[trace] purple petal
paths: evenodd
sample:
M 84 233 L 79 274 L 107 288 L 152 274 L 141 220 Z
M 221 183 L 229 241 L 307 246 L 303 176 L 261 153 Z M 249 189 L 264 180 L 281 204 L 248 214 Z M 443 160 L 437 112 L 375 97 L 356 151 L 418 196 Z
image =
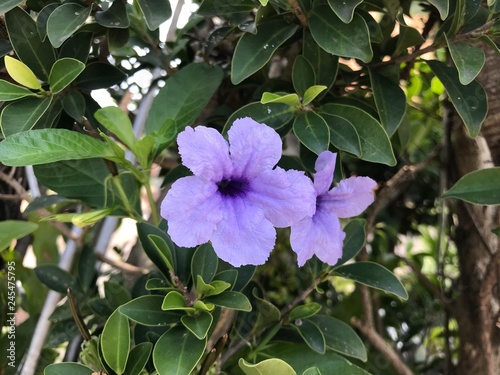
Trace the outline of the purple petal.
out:
M 315 164 L 314 184 L 317 194 L 320 195 L 328 191 L 333 181 L 333 177 L 335 168 L 337 154 L 329 151 L 323 151 L 318 157 Z
M 275 130 L 264 124 L 257 123 L 252 119 L 248 117 L 235 120 L 228 132 L 230 147 L 231 158 L 234 166 L 234 176 L 239 178 L 243 176 L 250 180 L 263 171 L 271 169 L 275 166 L 281 157 L 282 147 L 282 142 L 280 137 Z
M 315 210 L 316 204 L 316 196 L 312 182 L 303 172 L 299 172 L 294 170 L 286 171 L 280 168 L 274 170 L 270 170 L 263 172 L 255 177 L 250 183 L 246 198 L 255 205 L 262 209 L 267 219 L 276 227 L 287 227 L 297 222 L 307 216 L 312 216 Z
M 220 195 L 217 191 L 217 185 L 195 176 L 189 176 L 177 180 L 172 186 L 161 205 L 161 216 L 165 218 L 168 222 L 168 232 L 172 239 L 178 246 L 191 247 L 208 242 L 217 226 L 217 224 L 223 219 L 223 214 L 221 210 L 222 200 Z
M 197 176 L 204 179 L 217 182 L 230 175 L 232 171 L 232 164 L 229 155 L 229 147 L 226 141 L 219 132 L 213 129 L 202 126 L 194 128 L 188 127 L 178 135 L 179 152 L 182 158 L 182 163 L 192 171 Z
M 273 226 L 264 216 L 263 212 L 259 209 L 246 202 L 244 198 L 228 198 L 223 200 L 224 219 L 217 225 L 217 229 L 214 232 L 211 240 L 213 247 L 219 258 L 220 258 L 236 267 L 249 264 L 254 265 L 259 265 L 265 263 L 275 244 L 276 232 Z
M 299 266 L 303 266 L 307 260 L 311 258 L 314 254 L 322 261 L 330 265 L 335 265 L 342 255 L 342 247 L 345 234 L 342 230 L 338 219 L 333 213 L 318 209 L 312 218 L 307 218 L 292 226 L 291 229 L 290 242 L 293 250 L 297 253 Z
M 363 212 L 374 200 L 374 195 L 372 191 L 377 185 L 375 181 L 367 177 L 353 177 L 340 181 L 339 185 L 334 188 L 330 191 L 318 197 L 318 205 L 322 207 L 323 209 L 331 211 L 341 218 L 346 218 L 356 216 Z

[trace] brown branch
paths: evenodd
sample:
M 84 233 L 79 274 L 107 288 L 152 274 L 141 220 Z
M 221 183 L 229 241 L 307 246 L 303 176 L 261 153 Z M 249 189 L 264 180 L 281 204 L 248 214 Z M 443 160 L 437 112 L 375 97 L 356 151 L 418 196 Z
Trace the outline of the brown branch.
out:
M 138 267 L 134 265 L 122 261 L 118 261 L 107 258 L 105 255 L 97 253 L 97 257 L 100 261 L 109 265 L 126 273 L 133 274 L 145 275 L 149 273 L 150 271 L 144 268 Z
M 26 189 L 16 180 L 14 178 L 12 175 L 5 174 L 5 173 L 0 171 L 0 180 L 4 181 L 6 183 L 13 189 L 14 189 L 18 196 L 28 196 Z
M 28 200 L 29 198 L 29 196 L 27 195 L 23 195 L 5 194 L 0 194 L 0 200 L 17 201 Z
M 296 0 L 288 0 L 289 6 L 290 4 L 291 9 L 300 22 L 303 27 L 307 27 L 308 23 L 307 17 L 306 16 L 303 12 L 301 7 L 298 1 Z

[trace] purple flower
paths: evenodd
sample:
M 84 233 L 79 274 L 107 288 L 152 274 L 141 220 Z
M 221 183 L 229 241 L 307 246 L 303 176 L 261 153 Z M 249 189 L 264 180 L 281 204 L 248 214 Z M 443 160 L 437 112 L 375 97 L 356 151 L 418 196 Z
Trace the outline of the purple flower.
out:
M 336 154 L 325 150 L 319 155 L 315 165 L 314 185 L 317 197 L 316 202 L 316 213 L 311 217 L 307 217 L 291 227 L 291 235 L 290 240 L 292 248 L 298 255 L 298 263 L 300 267 L 315 254 L 322 261 L 330 265 L 335 265 L 342 255 L 342 247 L 345 234 L 341 228 L 339 218 L 346 218 L 359 215 L 375 200 L 372 191 L 376 185 L 375 181 L 367 177 L 351 177 L 341 181 L 334 189 L 329 190 L 333 180 L 336 158 Z
M 302 172 L 292 170 L 288 171 L 278 168 L 273 169 L 281 157 L 282 142 L 278 134 L 271 128 L 247 117 L 235 121 L 228 132 L 229 144 L 217 130 L 201 126 L 195 128 L 187 127 L 178 137 L 179 152 L 183 162 L 195 175 L 178 179 L 172 186 L 161 206 L 161 215 L 168 220 L 168 232 L 172 239 L 178 246 L 191 247 L 211 241 L 217 256 L 235 266 L 248 264 L 259 265 L 266 261 L 275 244 L 276 232 L 274 227 L 287 227 L 314 213 L 315 207 L 315 196 L 313 184 Z

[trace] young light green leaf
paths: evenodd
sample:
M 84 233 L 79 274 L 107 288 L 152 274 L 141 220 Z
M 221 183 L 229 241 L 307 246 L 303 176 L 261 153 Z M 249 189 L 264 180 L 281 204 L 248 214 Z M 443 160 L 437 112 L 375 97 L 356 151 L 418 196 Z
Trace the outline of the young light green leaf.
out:
M 25 88 L 20 86 L 16 85 L 4 80 L 0 80 L 0 101 L 10 101 L 20 99 L 26 97 L 32 96 L 36 96 L 36 94 Z
M 238 364 L 240 368 L 244 373 L 246 375 L 297 375 L 294 369 L 288 364 L 284 361 L 276 358 L 272 358 L 264 360 L 256 364 L 251 364 L 247 362 L 242 358 L 240 358 Z
M 183 295 L 180 292 L 176 291 L 172 291 L 168 292 L 164 299 L 162 304 L 161 309 L 165 311 L 173 310 L 177 310 L 194 311 L 194 309 L 190 307 L 187 307 L 186 302 Z
M 440 197 L 444 198 L 456 198 L 470 203 L 484 205 L 496 205 L 500 204 L 500 167 L 495 167 L 478 170 L 465 175 L 461 178 L 447 191 Z
M 85 68 L 85 64 L 78 60 L 71 58 L 63 58 L 56 61 L 52 67 L 49 77 L 50 90 L 54 95 L 60 92 L 73 82 Z
M 44 164 L 64 160 L 70 160 L 100 157 L 110 159 L 114 158 L 113 151 L 104 143 L 88 136 L 77 132 L 64 129 L 43 129 L 39 130 L 31 130 L 9 136 L 4 141 L 0 142 L 0 160 L 3 164 L 11 166 L 18 166 Z
M 328 126 L 323 118 L 313 111 L 307 111 L 296 117 L 293 126 L 294 133 L 303 145 L 318 155 L 323 151 L 327 150 L 330 142 L 330 135 Z
M 114 209 L 110 207 L 102 209 L 95 210 L 83 213 L 66 213 L 58 214 L 46 217 L 44 220 L 56 220 L 62 222 L 70 222 L 79 227 L 83 227 L 94 224 L 112 213 Z
M 94 116 L 103 126 L 114 134 L 121 141 L 133 151 L 137 142 L 134 134 L 132 124 L 128 116 L 119 108 L 110 106 L 98 110 L 94 115 Z
M 126 366 L 130 348 L 130 329 L 128 319 L 124 314 L 123 316 L 117 308 L 111 315 L 106 322 L 100 340 L 100 345 L 104 359 L 111 369 L 115 371 L 118 374 L 123 374 Z
M 44 370 L 44 375 L 66 375 L 70 374 L 75 375 L 92 375 L 95 371 L 79 363 L 63 362 L 65 363 L 57 363 L 48 365 Z
M 316 81 L 315 73 L 313 68 L 307 59 L 303 55 L 298 55 L 295 59 L 292 72 L 292 80 L 294 88 L 298 95 L 302 97 L 308 88 L 315 85 Z
M 90 7 L 84 7 L 75 3 L 66 3 L 61 5 L 51 13 L 47 21 L 47 35 L 52 45 L 56 48 L 60 47 L 63 43 L 66 40 L 85 23 L 91 12 L 92 8 Z
M 23 132 L 32 129 L 34 126 L 42 117 L 46 113 L 52 102 L 52 97 L 38 98 L 33 98 L 29 97 L 22 100 L 10 103 L 4 108 L 0 116 L 0 125 L 4 137 L 9 137 L 15 134 Z
M 169 19 L 172 15 L 172 11 L 168 0 L 136 0 L 144 16 L 147 26 L 149 30 L 156 30 L 161 24 Z
M 33 232 L 38 228 L 38 224 L 27 221 L 13 220 L 5 220 L 0 222 L 0 252 L 4 250 L 9 247 L 11 243 L 15 240 L 23 237 Z
M 293 107 L 298 107 L 300 106 L 300 102 L 299 98 L 297 94 L 291 94 L 281 95 L 268 92 L 263 92 L 261 100 L 261 104 L 276 103 L 281 103 L 286 104 Z
M 182 324 L 194 335 L 201 340 L 208 336 L 207 335 L 212 324 L 213 320 L 213 316 L 209 312 L 201 310 L 195 315 L 183 315 L 181 319 Z
M 22 85 L 32 89 L 37 90 L 41 89 L 41 83 L 40 83 L 31 69 L 21 61 L 20 61 L 9 56 L 5 56 L 5 66 L 8 73 L 15 81 Z
M 231 65 L 231 82 L 236 85 L 259 70 L 269 61 L 276 50 L 295 33 L 298 27 L 281 20 L 275 20 L 263 23 L 258 26 L 257 34 L 245 33 L 237 43 Z
M 452 43 L 446 37 L 451 57 L 458 71 L 459 78 L 461 85 L 467 85 L 475 79 L 483 67 L 485 62 L 485 55 L 482 49 L 478 47 L 465 43 L 460 42 Z
M 304 94 L 302 103 L 303 105 L 307 105 L 311 103 L 315 98 L 325 90 L 327 89 L 327 86 L 316 85 L 310 87 L 306 90 Z
M 336 0 L 328 0 L 328 4 L 335 13 L 343 22 L 347 24 L 351 22 L 354 16 L 355 9 L 358 5 L 362 3 L 362 0 L 345 0 L 341 2 Z

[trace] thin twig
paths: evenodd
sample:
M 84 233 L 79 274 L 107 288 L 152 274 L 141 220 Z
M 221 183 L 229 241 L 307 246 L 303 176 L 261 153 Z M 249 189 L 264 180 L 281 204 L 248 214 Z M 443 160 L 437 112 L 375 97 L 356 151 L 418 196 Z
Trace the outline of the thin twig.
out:
M 293 12 L 299 20 L 301 24 L 303 27 L 307 27 L 308 23 L 308 20 L 306 16 L 303 12 L 301 7 L 299 1 L 295 0 L 289 0 L 288 2 Z
M 126 273 L 132 274 L 136 274 L 145 275 L 149 273 L 150 273 L 150 271 L 144 268 L 138 267 L 134 265 L 118 260 L 113 260 L 106 257 L 105 255 L 99 253 L 98 252 L 97 257 L 100 261 L 109 265 Z

